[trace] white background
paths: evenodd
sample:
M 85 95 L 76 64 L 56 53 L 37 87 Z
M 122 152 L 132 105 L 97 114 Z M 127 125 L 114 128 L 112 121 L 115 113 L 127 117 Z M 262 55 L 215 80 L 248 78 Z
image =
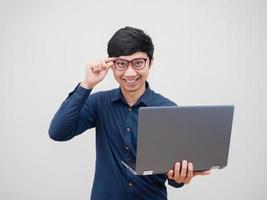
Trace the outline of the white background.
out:
M 155 47 L 155 62 L 151 70 L 149 80 L 151 88 L 181 105 L 232 104 L 236 105 L 232 134 L 228 167 L 223 170 L 215 170 L 209 177 L 196 177 L 191 184 L 180 189 L 168 187 L 169 199 L 223 200 L 228 199 L 259 200 L 267 198 L 266 191 L 267 166 L 266 157 L 267 150 L 266 139 L 267 83 L 266 79 L 267 73 L 267 50 L 266 1 L 253 0 L 167 1 L 160 0 L 154 1 L 124 0 L 116 1 L 100 0 L 96 1 L 10 0 L 0 0 L 0 84 L 1 88 L 0 99 L 0 200 L 58 200 L 89 199 L 94 175 L 95 151 L 94 130 L 87 131 L 83 134 L 67 142 L 56 142 L 49 139 L 47 131 L 51 119 L 63 100 L 84 77 L 85 65 L 89 61 L 106 57 L 107 42 L 116 30 L 127 25 L 143 29 L 152 37 Z M 111 89 L 118 86 L 110 72 L 107 77 L 94 91 Z

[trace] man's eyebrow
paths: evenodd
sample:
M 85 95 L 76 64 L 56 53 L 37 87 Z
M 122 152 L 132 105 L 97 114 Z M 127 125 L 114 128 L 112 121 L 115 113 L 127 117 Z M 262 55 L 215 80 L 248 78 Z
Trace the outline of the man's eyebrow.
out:
M 148 59 L 143 57 L 134 58 L 130 60 L 125 59 L 117 57 L 116 56 L 116 60 L 118 60 L 131 61 L 137 59 Z

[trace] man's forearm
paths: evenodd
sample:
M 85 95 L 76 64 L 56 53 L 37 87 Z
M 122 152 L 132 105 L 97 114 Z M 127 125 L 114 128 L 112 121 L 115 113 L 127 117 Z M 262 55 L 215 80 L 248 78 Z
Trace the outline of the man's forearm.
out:
M 79 116 L 82 108 L 87 98 L 91 91 L 92 90 L 87 90 L 81 87 L 77 86 L 76 88 L 62 104 L 54 116 L 50 124 L 49 131 L 49 135 L 51 139 L 58 141 L 65 141 L 70 139 L 76 135 L 83 127 L 78 127 L 79 124 L 77 122 Z M 80 123 L 80 126 L 82 126 L 82 123 Z

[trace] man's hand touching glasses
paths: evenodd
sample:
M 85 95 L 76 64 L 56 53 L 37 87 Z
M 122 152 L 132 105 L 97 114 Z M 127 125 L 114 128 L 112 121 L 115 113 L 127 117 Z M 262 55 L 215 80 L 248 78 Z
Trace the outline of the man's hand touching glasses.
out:
M 109 69 L 114 65 L 114 60 L 115 62 L 116 58 L 107 58 L 102 60 L 90 63 L 86 65 L 86 72 L 84 80 L 82 81 L 80 85 L 84 88 L 89 89 L 93 88 L 93 87 L 104 79 Z

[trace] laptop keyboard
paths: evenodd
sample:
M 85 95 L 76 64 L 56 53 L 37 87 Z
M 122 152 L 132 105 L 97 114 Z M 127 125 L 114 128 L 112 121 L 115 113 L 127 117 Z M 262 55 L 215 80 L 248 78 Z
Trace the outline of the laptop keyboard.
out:
M 136 161 L 134 160 L 128 160 L 130 161 L 125 161 L 125 163 L 133 169 L 135 170 L 136 168 Z

